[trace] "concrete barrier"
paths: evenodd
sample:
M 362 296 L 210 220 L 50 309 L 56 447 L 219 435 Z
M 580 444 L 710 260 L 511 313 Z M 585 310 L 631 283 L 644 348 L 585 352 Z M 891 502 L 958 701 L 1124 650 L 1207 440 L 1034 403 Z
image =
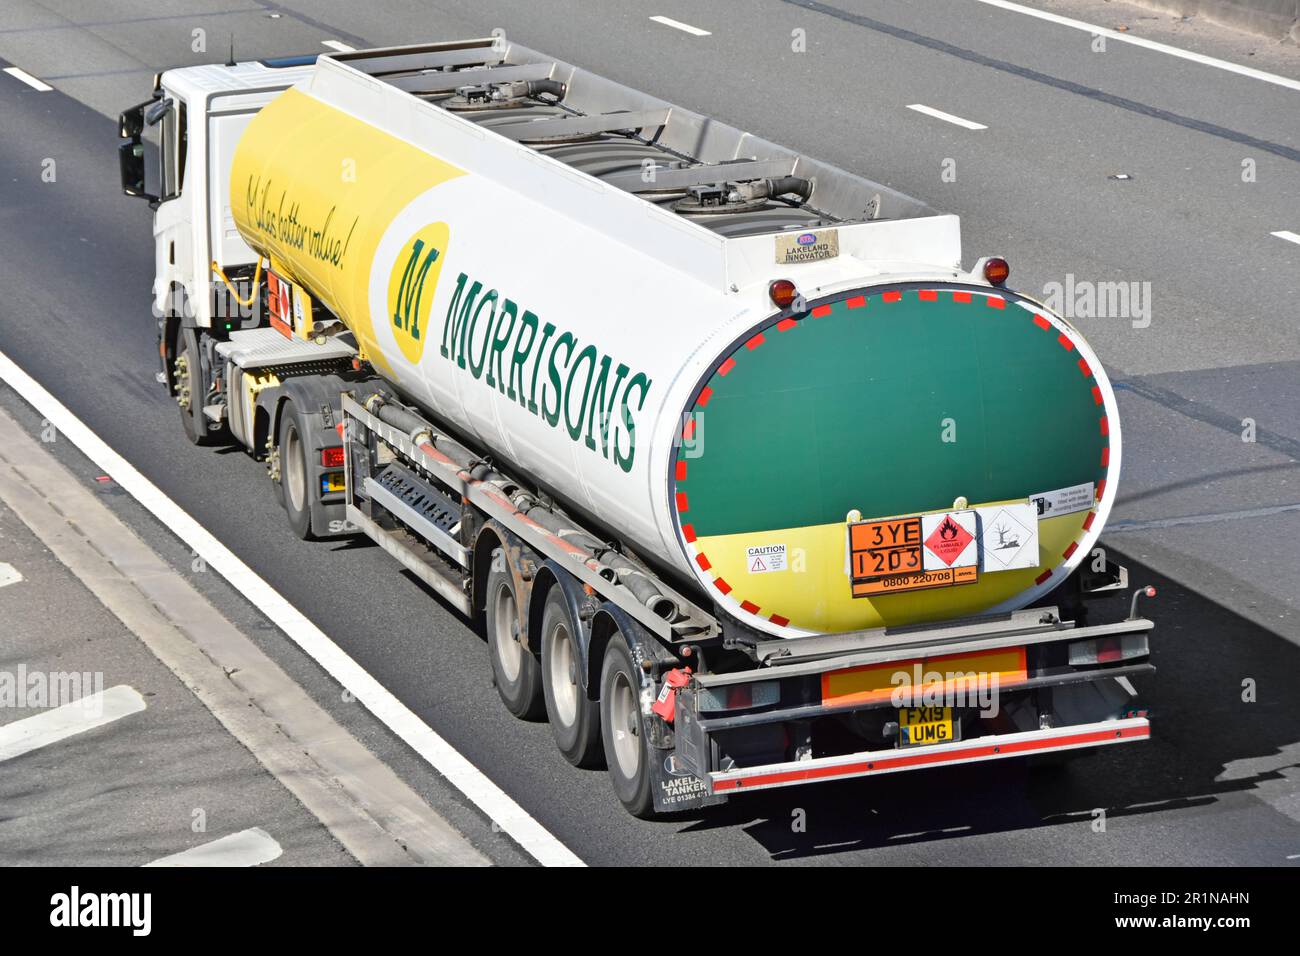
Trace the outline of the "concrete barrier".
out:
M 1288 39 L 1300 44 L 1300 0 L 1136 0 L 1141 6 L 1181 16 L 1194 16 L 1232 28 L 1278 39 Z

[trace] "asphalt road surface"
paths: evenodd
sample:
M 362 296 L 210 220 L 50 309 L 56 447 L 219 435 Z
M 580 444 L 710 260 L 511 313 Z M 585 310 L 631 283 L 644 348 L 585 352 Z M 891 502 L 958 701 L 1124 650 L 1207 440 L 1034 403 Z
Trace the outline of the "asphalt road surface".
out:
M 0 58 L 53 87 L 45 92 L 0 73 L 0 348 L 280 592 L 587 863 L 740 864 L 780 861 L 869 864 L 1289 864 L 1300 857 L 1300 543 L 1300 244 L 1273 233 L 1300 233 L 1300 90 L 1113 39 L 1100 51 L 1090 33 L 974 0 L 763 0 L 756 2 L 587 3 L 202 0 L 8 1 L 0 32 Z M 1124 429 L 1124 471 L 1118 505 L 1103 543 L 1130 566 L 1136 583 L 1155 583 L 1153 659 L 1160 672 L 1139 684 L 1155 714 L 1152 743 L 1103 751 L 1057 776 L 1037 776 L 1016 761 L 755 794 L 710 813 L 648 823 L 626 817 L 601 773 L 573 770 L 553 748 L 547 726 L 510 719 L 491 689 L 485 647 L 473 630 L 372 546 L 297 541 L 289 532 L 259 464 L 235 451 L 212 452 L 185 443 L 173 404 L 154 381 L 153 249 L 147 205 L 119 195 L 115 114 L 148 96 L 153 72 L 171 66 L 225 59 L 232 36 L 238 59 L 324 51 L 326 41 L 357 47 L 484 35 L 496 27 L 525 44 L 869 176 L 962 217 L 967 261 L 996 252 L 1011 260 L 1013 286 L 1039 296 L 1084 283 L 1129 282 L 1130 308 L 1122 315 L 1073 315 L 1118 385 Z M 1182 44 L 1292 78 L 1300 77 L 1300 57 L 1208 31 L 1187 32 Z M 1119 3 L 1038 5 L 1115 25 Z M 327 683 L 270 632 L 263 641 L 312 685 Z M 1168 22 L 1132 19 L 1127 32 L 1180 42 Z M 920 105 L 987 127 L 975 130 L 908 107 Z M 649 20 L 655 13 L 709 32 L 704 36 Z M 0 388 L 0 403 L 21 413 L 16 395 Z

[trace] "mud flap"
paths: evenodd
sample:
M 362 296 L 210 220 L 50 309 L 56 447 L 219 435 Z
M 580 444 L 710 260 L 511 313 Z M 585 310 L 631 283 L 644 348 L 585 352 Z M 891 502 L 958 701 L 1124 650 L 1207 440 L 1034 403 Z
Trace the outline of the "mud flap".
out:
M 710 795 L 707 791 L 706 784 L 689 769 L 673 750 L 658 749 L 652 746 L 648 748 L 651 756 L 652 788 L 655 812 L 660 813 L 678 812 L 722 804 L 728 799 L 725 795 Z

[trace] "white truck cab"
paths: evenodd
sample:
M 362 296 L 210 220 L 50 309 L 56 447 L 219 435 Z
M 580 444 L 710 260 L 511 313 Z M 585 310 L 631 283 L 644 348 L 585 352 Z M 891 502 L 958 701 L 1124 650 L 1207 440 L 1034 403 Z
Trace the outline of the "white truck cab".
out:
M 161 375 L 173 386 L 186 329 L 211 329 L 215 322 L 226 322 L 229 330 L 247 318 L 227 296 L 217 268 L 238 287 L 256 265 L 257 255 L 240 237 L 230 213 L 229 178 L 216 172 L 229 169 L 232 152 L 249 120 L 278 93 L 309 76 L 316 57 L 303 57 L 177 68 L 155 75 L 152 98 L 121 113 L 119 159 L 123 192 L 146 199 L 154 211 L 155 266 L 154 313 L 158 320 Z M 156 128 L 157 152 L 152 158 L 143 138 Z

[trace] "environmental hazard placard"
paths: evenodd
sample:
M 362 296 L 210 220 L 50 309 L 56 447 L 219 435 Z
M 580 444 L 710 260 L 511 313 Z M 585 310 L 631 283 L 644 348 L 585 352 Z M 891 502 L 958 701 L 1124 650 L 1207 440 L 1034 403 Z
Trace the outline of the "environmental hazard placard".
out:
M 983 569 L 987 572 L 1038 567 L 1039 563 L 1038 524 L 1038 512 L 1035 503 L 995 506 L 981 509 Z
M 785 544 L 747 547 L 747 569 L 752 574 L 787 570 L 787 550 Z

